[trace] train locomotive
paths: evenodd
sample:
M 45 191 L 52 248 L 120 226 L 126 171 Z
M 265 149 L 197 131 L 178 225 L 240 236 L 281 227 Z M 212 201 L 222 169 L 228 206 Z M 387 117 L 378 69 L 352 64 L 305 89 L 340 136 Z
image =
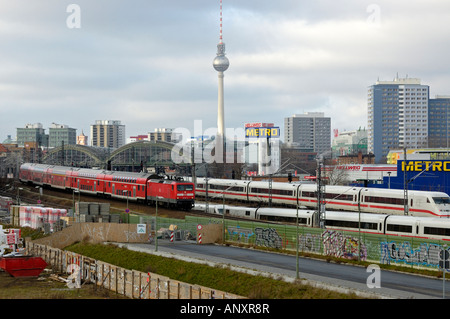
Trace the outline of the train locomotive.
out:
M 272 204 L 293 207 L 317 208 L 317 184 L 302 184 L 273 182 L 270 190 L 268 182 L 256 181 L 223 179 L 197 178 L 196 191 L 196 196 L 233 200 L 261 205 L 268 202 L 270 197 Z M 403 190 L 393 189 L 372 188 L 326 185 L 323 198 L 326 209 L 338 211 L 349 211 L 367 213 L 374 213 L 404 215 L 405 203 Z M 436 217 L 450 217 L 450 198 L 448 194 L 441 192 L 408 190 L 407 206 L 409 216 Z
M 164 205 L 168 207 L 189 210 L 194 206 L 195 200 L 195 190 L 192 182 L 168 179 L 154 179 L 152 174 L 144 173 L 124 172 L 61 166 L 30 163 L 25 163 L 20 166 L 19 175 L 19 180 L 24 183 L 29 183 L 41 186 L 65 190 L 76 190 L 82 193 L 119 199 L 123 199 L 151 204 L 157 201 L 159 205 Z

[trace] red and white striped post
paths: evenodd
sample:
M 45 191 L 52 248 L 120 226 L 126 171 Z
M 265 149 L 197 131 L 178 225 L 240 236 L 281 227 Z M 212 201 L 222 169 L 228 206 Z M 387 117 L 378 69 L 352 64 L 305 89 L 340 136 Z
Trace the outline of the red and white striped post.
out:
M 200 223 L 197 227 L 198 237 L 198 241 L 197 239 L 198 244 L 201 244 L 202 242 L 202 236 L 201 229 L 202 231 L 202 226 Z

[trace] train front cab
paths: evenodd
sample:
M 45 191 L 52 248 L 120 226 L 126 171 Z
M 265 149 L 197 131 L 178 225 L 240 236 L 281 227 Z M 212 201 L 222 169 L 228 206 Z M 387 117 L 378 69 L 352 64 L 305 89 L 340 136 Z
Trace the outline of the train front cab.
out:
M 174 196 L 176 199 L 176 203 L 177 207 L 182 209 L 185 210 L 191 210 L 195 203 L 195 193 L 194 184 L 192 183 L 175 182 L 174 185 Z
M 450 198 L 447 193 L 439 192 L 433 192 L 429 194 L 422 195 L 424 204 L 421 206 L 425 206 L 427 210 L 428 209 L 432 211 L 432 215 L 438 217 L 442 217 L 446 218 L 450 217 Z

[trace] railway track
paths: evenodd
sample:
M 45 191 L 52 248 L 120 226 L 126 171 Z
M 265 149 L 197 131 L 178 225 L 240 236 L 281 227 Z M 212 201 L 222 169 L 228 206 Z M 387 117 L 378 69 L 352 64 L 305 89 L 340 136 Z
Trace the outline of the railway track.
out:
M 112 213 L 119 213 L 124 212 L 128 208 L 131 214 L 146 215 L 156 215 L 156 207 L 129 201 L 127 206 L 126 201 L 112 198 L 106 198 L 85 194 L 73 194 L 68 192 L 46 188 L 43 189 L 43 195 L 40 196 L 38 187 L 31 185 L 23 184 L 17 181 L 12 184 L 11 182 L 0 181 L 0 195 L 10 197 L 15 201 L 19 195 L 20 203 L 26 203 L 32 205 L 37 205 L 39 200 L 43 206 L 67 209 L 72 209 L 75 201 L 88 202 L 106 202 L 111 204 L 110 208 Z M 167 208 L 162 206 L 158 206 L 158 216 L 163 217 L 184 219 L 186 215 L 206 217 L 220 217 L 220 216 L 197 210 L 185 211 Z M 225 216 L 226 219 L 235 220 L 247 220 L 249 219 L 232 216 Z M 223 202 L 222 201 L 210 201 L 211 204 L 219 204 Z

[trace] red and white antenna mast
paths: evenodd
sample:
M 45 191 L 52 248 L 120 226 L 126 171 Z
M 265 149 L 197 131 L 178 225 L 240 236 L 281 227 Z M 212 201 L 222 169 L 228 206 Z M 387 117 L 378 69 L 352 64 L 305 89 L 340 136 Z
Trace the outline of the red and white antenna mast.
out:
M 222 34 L 222 20 L 223 22 L 222 15 L 222 0 L 220 0 L 220 42 L 221 44 L 223 39 Z

